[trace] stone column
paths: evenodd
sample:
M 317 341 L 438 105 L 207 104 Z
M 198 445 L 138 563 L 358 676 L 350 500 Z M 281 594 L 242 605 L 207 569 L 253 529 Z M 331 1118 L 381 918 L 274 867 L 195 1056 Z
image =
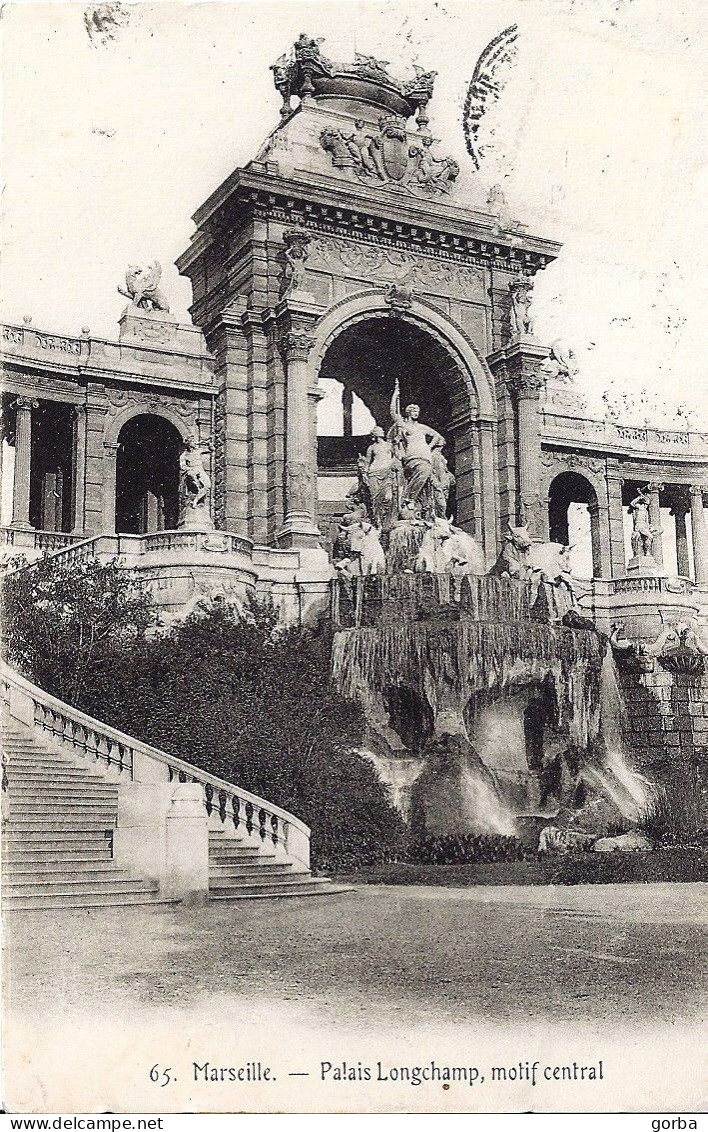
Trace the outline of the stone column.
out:
M 32 435 L 32 409 L 38 407 L 38 402 L 19 396 L 16 401 L 15 458 L 13 496 L 13 509 L 12 526 L 24 529 L 32 529 L 29 521 Z
M 700 486 L 690 486 L 690 498 L 695 578 L 696 582 L 704 583 L 708 581 L 708 539 L 703 502 L 704 487 Z
M 73 412 L 73 478 L 72 521 L 73 533 L 80 534 L 84 532 L 85 526 L 85 484 L 86 464 L 87 412 L 85 405 L 75 405 Z
M 103 529 L 104 533 L 112 534 L 116 532 L 116 468 L 118 447 L 117 443 L 104 442 L 103 469 Z
M 520 500 L 519 519 L 528 526 L 530 533 L 535 536 L 540 536 L 540 433 L 539 400 L 542 381 L 537 374 L 530 372 L 521 372 L 512 379 L 510 386 L 515 402 L 517 414 L 518 459 Z
M 690 560 L 689 556 L 686 518 L 689 505 L 689 501 L 682 490 L 677 490 L 672 505 L 672 512 L 675 522 L 677 561 L 678 574 L 682 577 L 690 577 Z
M 314 342 L 308 334 L 297 331 L 290 331 L 281 338 L 281 345 L 287 377 L 286 392 L 285 521 L 278 535 L 278 544 L 284 547 L 318 547 L 320 534 L 314 520 L 316 491 L 316 463 L 313 467 L 310 419 L 310 383 L 308 369 L 308 356 Z
M 652 554 L 658 570 L 662 572 L 663 562 L 663 550 L 660 505 L 660 493 L 664 488 L 664 484 L 659 482 L 651 482 L 646 485 L 649 493 L 649 521 L 653 536 L 652 541 Z
M 342 394 L 343 428 L 343 437 L 351 437 L 353 434 L 353 391 L 349 386 L 344 386 Z

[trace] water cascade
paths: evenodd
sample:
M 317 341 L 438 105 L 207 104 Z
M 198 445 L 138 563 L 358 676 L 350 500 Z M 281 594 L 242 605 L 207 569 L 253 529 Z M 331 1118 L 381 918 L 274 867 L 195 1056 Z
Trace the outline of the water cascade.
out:
M 640 807 L 639 781 L 624 763 L 620 745 L 613 740 L 605 762 L 600 753 L 604 732 L 602 705 L 618 692 L 606 639 L 594 631 L 568 627 L 555 619 L 553 586 L 503 577 L 412 573 L 341 579 L 334 585 L 333 614 L 336 628 L 333 647 L 333 674 L 341 693 L 362 702 L 372 726 L 372 741 L 378 745 L 378 762 L 412 754 L 400 738 L 389 710 L 393 695 L 405 689 L 424 706 L 418 751 L 423 769 L 413 791 L 412 821 L 425 810 L 424 831 L 514 832 L 515 811 L 504 780 L 526 780 L 526 809 L 539 806 L 534 791 L 540 771 L 510 755 L 511 737 L 482 758 L 476 744 L 477 723 L 490 703 L 500 712 L 515 712 L 541 689 L 553 712 L 547 723 L 556 738 L 556 761 L 562 748 L 578 762 L 570 792 L 580 781 L 612 795 L 620 811 L 627 813 L 634 798 Z M 518 748 L 521 723 L 516 718 L 507 733 L 515 730 Z M 562 802 L 556 790 L 555 808 Z

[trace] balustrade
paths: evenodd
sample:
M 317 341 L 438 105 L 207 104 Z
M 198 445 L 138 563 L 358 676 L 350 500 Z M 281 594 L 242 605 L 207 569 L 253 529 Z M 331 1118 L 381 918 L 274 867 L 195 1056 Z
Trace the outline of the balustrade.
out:
M 176 757 L 145 744 L 94 719 L 47 694 L 21 677 L 3 662 L 0 667 L 4 701 L 12 705 L 12 695 L 18 695 L 27 703 L 26 721 L 61 745 L 131 781 L 195 783 L 201 786 L 206 813 L 212 821 L 261 847 L 267 844 L 288 853 L 292 830 L 297 834 L 293 843 L 296 857 L 302 864 L 309 865 L 309 829 L 295 817 L 251 793 L 206 772 Z

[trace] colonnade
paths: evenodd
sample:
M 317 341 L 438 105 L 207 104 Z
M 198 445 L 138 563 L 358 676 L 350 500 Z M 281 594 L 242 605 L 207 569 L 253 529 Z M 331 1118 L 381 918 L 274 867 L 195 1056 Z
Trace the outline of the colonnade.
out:
M 40 400 L 18 395 L 14 400 L 14 448 L 15 452 L 13 481 L 11 526 L 18 529 L 32 529 L 30 518 L 32 475 L 34 414 L 40 407 Z M 71 470 L 71 483 L 62 485 L 62 490 L 70 489 L 72 526 L 74 534 L 83 532 L 86 452 L 86 407 L 79 404 L 71 404 L 72 451 L 68 453 Z M 51 500 L 42 498 L 42 528 L 61 530 L 61 518 Z M 53 490 L 57 491 L 57 483 L 50 484 L 48 474 L 43 489 L 43 496 Z M 66 406 L 66 402 L 46 400 L 45 405 Z

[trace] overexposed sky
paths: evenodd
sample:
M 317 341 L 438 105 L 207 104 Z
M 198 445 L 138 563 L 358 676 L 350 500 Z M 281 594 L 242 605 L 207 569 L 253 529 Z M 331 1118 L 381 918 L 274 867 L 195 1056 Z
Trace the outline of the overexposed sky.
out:
M 413 60 L 438 71 L 430 127 L 471 178 L 473 195 L 483 201 L 492 183 L 502 183 L 512 213 L 534 232 L 563 240 L 563 254 L 536 283 L 536 331 L 547 342 L 560 337 L 575 347 L 581 367 L 580 381 L 595 406 L 608 385 L 614 398 L 649 388 L 652 413 L 667 423 L 661 405 L 686 403 L 708 422 L 705 316 L 708 170 L 706 155 L 706 0 L 428 0 L 369 4 L 349 2 L 166 3 L 125 4 L 113 39 L 89 38 L 82 3 L 10 3 L 3 7 L 3 219 L 2 316 L 59 332 L 115 336 L 124 301 L 116 292 L 128 262 L 162 261 L 163 285 L 178 316 L 186 321 L 191 288 L 172 265 L 193 232 L 191 214 L 233 168 L 250 160 L 277 119 L 280 102 L 268 67 L 303 31 L 326 38 L 322 50 L 334 59 L 351 59 L 355 49 L 390 60 L 392 72 L 408 70 Z M 476 58 L 491 38 L 514 21 L 520 30 L 520 54 L 502 98 L 485 123 L 490 155 L 478 174 L 464 148 L 460 114 Z

